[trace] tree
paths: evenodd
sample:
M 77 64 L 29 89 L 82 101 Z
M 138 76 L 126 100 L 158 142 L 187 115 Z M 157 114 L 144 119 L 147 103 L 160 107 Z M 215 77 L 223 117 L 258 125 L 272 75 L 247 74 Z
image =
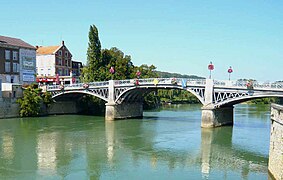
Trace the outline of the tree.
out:
M 138 71 L 142 72 L 141 73 L 140 78 L 153 78 L 158 76 L 157 72 L 155 71 L 156 69 L 157 68 L 153 65 L 147 66 L 149 65 L 143 64 L 139 67 L 134 68 L 137 69 L 133 72 L 136 73 Z M 137 74 L 134 74 L 134 78 L 136 75 Z
M 134 68 L 133 64 L 131 60 L 131 56 L 127 55 L 124 55 L 124 53 L 122 51 L 115 47 L 110 48 L 112 49 L 104 49 L 102 55 L 102 60 L 105 65 L 106 70 L 105 70 L 108 76 L 106 76 L 107 81 L 108 80 L 112 78 L 115 79 L 130 79 L 134 69 L 132 68 Z M 114 67 L 115 68 L 115 72 L 113 76 L 114 77 L 110 77 L 112 76 L 109 72 L 110 67 Z
M 38 116 L 40 112 L 41 108 L 41 104 L 44 104 L 47 108 L 53 101 L 51 95 L 49 92 L 46 92 L 42 93 L 42 90 L 36 87 L 36 85 L 30 85 L 24 90 L 22 98 L 17 100 L 17 101 L 20 105 L 20 115 L 21 117 Z
M 98 80 L 100 75 L 98 71 L 97 71 L 101 65 L 101 45 L 98 34 L 98 31 L 95 25 L 91 25 L 93 26 L 90 26 L 89 35 L 89 40 L 87 54 L 87 62 L 86 66 L 82 69 L 82 81 L 85 82 L 91 82 L 96 81 Z

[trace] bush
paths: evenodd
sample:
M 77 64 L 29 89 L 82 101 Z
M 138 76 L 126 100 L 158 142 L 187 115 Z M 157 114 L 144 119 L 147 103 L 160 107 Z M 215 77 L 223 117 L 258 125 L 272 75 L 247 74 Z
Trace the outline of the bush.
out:
M 21 117 L 27 117 L 34 116 L 38 116 L 40 112 L 42 103 L 48 107 L 53 101 L 50 93 L 46 92 L 42 93 L 42 90 L 37 87 L 35 84 L 28 86 L 24 91 L 23 93 L 23 97 L 17 100 L 17 104 L 18 102 L 20 105 L 20 111 L 19 113 Z

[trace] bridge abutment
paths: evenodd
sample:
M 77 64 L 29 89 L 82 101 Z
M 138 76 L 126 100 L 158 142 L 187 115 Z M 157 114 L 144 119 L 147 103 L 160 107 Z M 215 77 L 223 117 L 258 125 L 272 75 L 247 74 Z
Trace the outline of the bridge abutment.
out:
M 130 103 L 126 103 L 118 104 L 111 103 L 113 104 L 107 103 L 106 106 L 105 118 L 107 121 L 111 121 L 120 119 L 135 118 L 139 118 L 143 116 L 143 104 L 140 102 Z
M 233 116 L 234 118 L 233 106 L 229 107 L 215 108 L 206 107 L 203 107 L 202 110 L 202 116 L 201 127 L 204 128 L 211 128 L 228 125 L 233 125 Z
M 271 122 L 270 143 L 269 158 L 268 169 L 269 171 L 275 179 L 283 179 L 283 107 L 282 105 L 272 104 L 271 109 Z

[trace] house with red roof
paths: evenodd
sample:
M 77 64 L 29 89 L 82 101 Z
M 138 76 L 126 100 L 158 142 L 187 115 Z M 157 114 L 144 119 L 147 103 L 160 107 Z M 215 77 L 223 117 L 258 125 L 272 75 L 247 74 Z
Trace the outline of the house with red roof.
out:
M 37 50 L 36 49 L 37 81 L 37 82 L 47 84 L 54 84 L 59 83 L 58 81 L 63 84 L 70 84 L 74 83 L 74 79 L 72 71 L 72 55 L 71 53 L 65 45 L 64 41 L 62 41 L 61 45 L 53 46 L 36 46 Z

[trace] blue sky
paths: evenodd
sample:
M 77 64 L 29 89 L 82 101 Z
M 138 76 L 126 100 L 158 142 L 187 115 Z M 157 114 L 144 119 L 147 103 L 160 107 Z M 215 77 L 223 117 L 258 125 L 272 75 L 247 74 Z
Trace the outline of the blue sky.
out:
M 134 1 L 126 0 L 112 0 L 76 1 L 72 0 L 52 1 L 15 0 L 10 2 L 5 0 L 1 2 L 0 19 L 0 35 L 20 38 L 33 45 L 58 45 L 63 40 L 73 55 L 73 59 L 86 62 L 86 55 L 89 26 L 94 23 L 99 30 L 99 35 L 103 48 L 117 47 L 125 53 L 132 56 L 132 60 L 135 65 L 148 64 L 154 64 L 158 70 L 186 74 L 191 74 L 208 77 L 209 73 L 207 69 L 208 62 L 212 61 L 216 67 L 212 74 L 214 79 L 228 79 L 227 70 L 229 66 L 233 67 L 232 79 L 245 78 L 252 78 L 263 81 L 283 80 L 282 70 L 283 66 L 283 1 L 265 0 L 239 0 L 235 1 L 225 0 L 177 0 Z

